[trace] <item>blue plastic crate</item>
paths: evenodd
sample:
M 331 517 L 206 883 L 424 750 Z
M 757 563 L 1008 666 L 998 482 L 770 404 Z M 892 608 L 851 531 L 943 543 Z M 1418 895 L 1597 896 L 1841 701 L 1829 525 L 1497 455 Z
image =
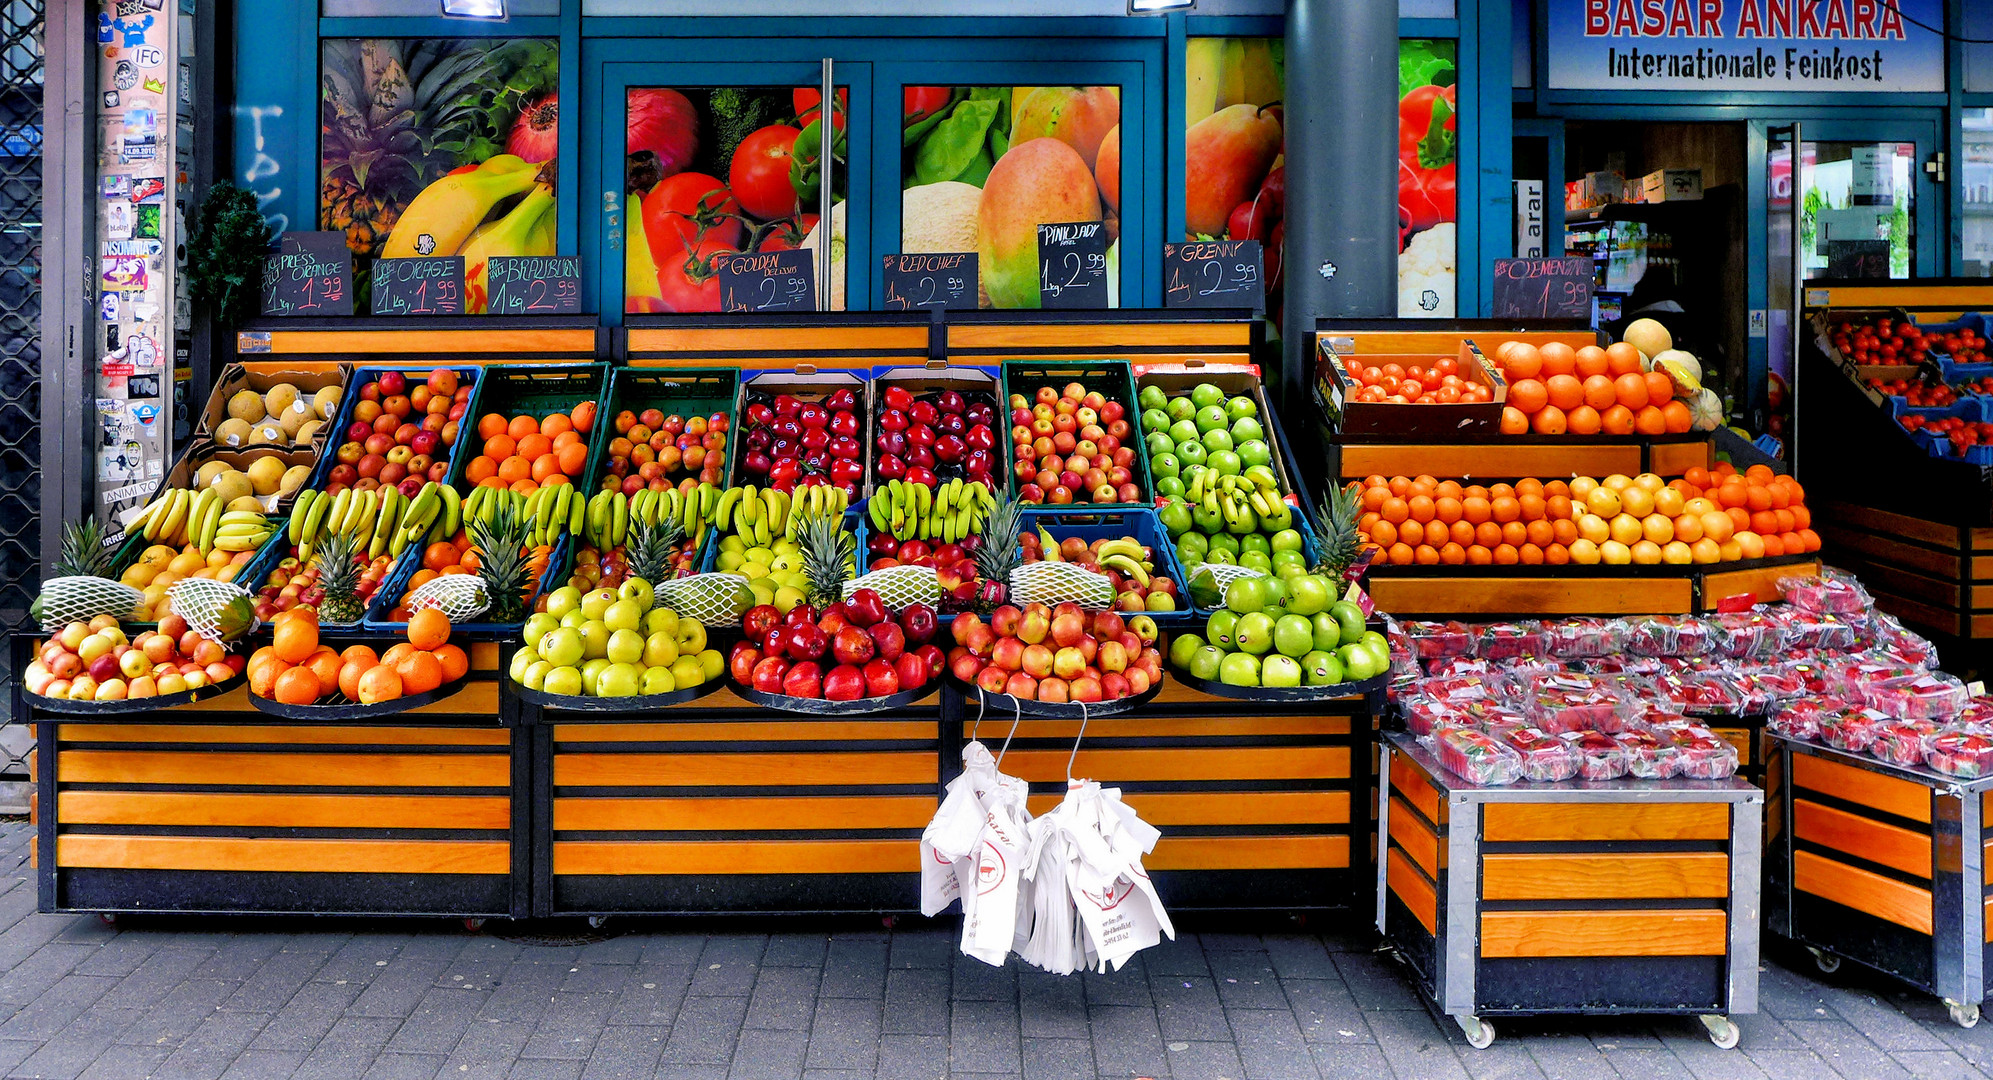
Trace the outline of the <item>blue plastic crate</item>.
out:
M 1293 512 L 1294 527 L 1302 536 L 1302 554 L 1305 561 L 1310 566 L 1314 565 L 1319 556 L 1320 544 L 1313 531 L 1311 512 L 1304 507 L 1296 506 L 1294 499 L 1288 499 L 1289 505 Z M 1194 608 L 1199 626 L 1219 609 L 1214 608 Z
M 1031 507 L 1023 511 L 1023 530 L 1032 532 L 1041 524 L 1056 541 L 1078 536 L 1090 544 L 1093 540 L 1129 537 L 1152 550 L 1156 571 L 1177 583 L 1179 608 L 1171 612 L 1146 612 L 1162 627 L 1179 628 L 1191 625 L 1196 620 L 1190 604 L 1184 569 L 1174 552 L 1174 548 L 1153 507 L 1139 507 L 1098 510 L 1069 505 L 1058 507 Z
M 361 624 L 370 631 L 404 635 L 407 629 L 406 621 L 390 620 L 389 614 L 403 596 L 409 581 L 420 566 L 422 545 L 411 544 L 385 580 L 368 607 Z M 539 580 L 539 590 L 535 595 L 535 601 L 560 582 L 565 550 L 573 538 L 564 535 L 555 545 L 549 557 L 548 568 Z M 491 635 L 517 634 L 521 624 L 490 622 L 455 623 L 452 631 Z
M 345 440 L 345 431 L 351 425 L 353 409 L 361 397 L 360 390 L 383 373 L 394 371 L 410 377 L 411 383 L 423 381 L 437 367 L 448 367 L 458 374 L 460 381 L 468 381 L 472 387 L 466 411 L 459 422 L 459 436 L 446 458 L 450 463 L 450 473 L 460 470 L 460 462 L 477 452 L 469 448 L 481 442 L 476 437 L 477 410 L 485 369 L 478 365 L 437 364 L 433 365 L 376 365 L 356 367 L 349 379 L 325 446 L 307 483 L 310 488 L 324 490 L 332 467 L 337 464 L 334 452 Z

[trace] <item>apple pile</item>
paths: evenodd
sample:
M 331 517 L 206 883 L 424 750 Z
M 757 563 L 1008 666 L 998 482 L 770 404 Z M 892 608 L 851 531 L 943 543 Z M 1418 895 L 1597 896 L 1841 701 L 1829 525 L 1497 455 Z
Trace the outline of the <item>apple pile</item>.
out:
M 973 533 L 957 543 L 940 543 L 917 539 L 897 540 L 888 533 L 872 533 L 867 542 L 869 571 L 902 565 L 933 567 L 944 596 L 944 606 L 974 601 L 977 593 L 979 571 L 974 553 L 981 545 L 981 537 Z
M 1083 495 L 1093 503 L 1143 503 L 1142 489 L 1134 482 L 1135 448 L 1127 443 L 1132 433 L 1124 405 L 1073 382 L 1060 391 L 1048 386 L 1037 389 L 1034 401 L 1021 394 L 1010 395 L 1012 441 L 1020 502 L 1064 504 L 1076 502 Z
M 615 436 L 607 447 L 606 473 L 601 486 L 603 490 L 619 490 L 628 496 L 646 488 L 660 492 L 676 486 L 683 477 L 695 477 L 699 482 L 723 485 L 730 420 L 726 412 L 716 412 L 707 417 L 668 415 L 653 407 L 636 413 L 626 409 L 618 413 L 613 422 Z
M 742 413 L 743 440 L 739 464 L 743 474 L 735 482 L 759 484 L 786 493 L 805 483 L 825 483 L 842 488 L 855 501 L 864 472 L 859 399 L 853 388 L 839 388 L 825 395 L 822 401 L 811 401 L 790 393 L 753 394 Z
M 965 395 L 950 388 L 916 395 L 903 386 L 885 386 L 876 420 L 874 482 L 900 479 L 934 488 L 956 476 L 968 481 L 979 481 L 994 490 L 996 465 L 994 431 L 996 412 L 994 401 L 979 394 Z
M 450 447 L 454 447 L 473 387 L 450 368 L 435 368 L 423 382 L 411 384 L 407 374 L 387 370 L 361 388 L 342 442 L 334 451 L 336 462 L 321 493 L 332 496 L 345 489 L 367 490 L 410 480 L 442 482 L 448 471 Z
M 110 701 L 170 695 L 227 681 L 244 671 L 246 658 L 226 655 L 223 647 L 191 630 L 183 617 L 169 613 L 160 619 L 159 628 L 127 641 L 115 616 L 101 615 L 87 623 L 73 621 L 41 645 L 23 673 L 23 684 L 29 693 L 42 697 L 82 701 Z
M 807 603 L 798 603 L 785 615 L 772 605 L 758 605 L 748 610 L 741 619 L 744 640 L 734 646 L 729 658 L 730 673 L 737 683 L 761 692 L 791 697 L 843 701 L 883 697 L 922 687 L 940 675 L 946 658 L 934 640 L 939 625 L 935 611 L 923 603 L 913 603 L 893 615 L 875 590 L 860 587 L 845 600 L 828 606 L 820 613 Z
M 1129 537 L 1095 539 L 1091 543 L 1075 535 L 1057 541 L 1041 526 L 1035 531 L 1025 530 L 1020 533 L 1024 564 L 1049 560 L 1068 562 L 1108 578 L 1115 596 L 1114 610 L 1130 613 L 1153 612 L 1165 613 L 1178 611 L 1179 585 L 1166 575 L 1156 573 L 1155 551 Z
M 254 609 L 258 619 L 269 623 L 281 612 L 300 608 L 315 613 L 324 595 L 317 585 L 320 570 L 316 563 L 308 567 L 302 564 L 298 545 L 290 545 L 289 554 L 274 567 L 262 587 L 258 589 Z M 362 553 L 355 556 L 355 562 L 363 567 L 357 582 L 356 594 L 363 607 L 371 600 L 396 561 L 394 556 L 384 555 L 369 559 Z
M 950 627 L 956 644 L 946 659 L 954 678 L 990 693 L 1049 703 L 1105 703 L 1146 692 L 1163 677 L 1158 627 L 1144 614 L 1125 620 L 1115 611 L 1087 612 L 1071 602 L 1052 607 L 1032 602 L 1021 609 L 1008 604 L 994 610 L 986 624 L 973 612 L 957 616 Z

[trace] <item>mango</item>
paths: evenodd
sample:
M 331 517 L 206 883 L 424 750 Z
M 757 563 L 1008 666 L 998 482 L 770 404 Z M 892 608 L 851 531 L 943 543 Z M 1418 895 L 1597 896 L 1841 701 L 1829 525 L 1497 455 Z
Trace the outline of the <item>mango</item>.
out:
M 1225 107 L 1191 127 L 1186 135 L 1185 161 L 1186 227 L 1189 233 L 1223 237 L 1229 215 L 1240 203 L 1252 198 L 1281 149 L 1282 129 L 1276 114 L 1247 103 Z
M 1104 204 L 1112 211 L 1118 214 L 1121 173 L 1120 128 L 1118 124 L 1107 133 L 1100 146 L 1095 165 L 1097 182 Z
M 1119 126 L 1120 116 L 1119 100 L 1114 88 L 1100 86 L 1090 87 L 1048 86 L 1036 88 L 1026 97 L 1014 116 L 1011 137 L 1012 146 L 1041 137 L 1057 139 L 1076 149 L 1091 171 L 1106 133 Z
M 993 306 L 1000 309 L 1040 307 L 1036 226 L 1040 224 L 1102 220 L 1099 192 L 1088 166 L 1077 150 L 1059 139 L 1044 137 L 1013 145 L 988 175 L 978 206 L 978 248 L 982 278 Z

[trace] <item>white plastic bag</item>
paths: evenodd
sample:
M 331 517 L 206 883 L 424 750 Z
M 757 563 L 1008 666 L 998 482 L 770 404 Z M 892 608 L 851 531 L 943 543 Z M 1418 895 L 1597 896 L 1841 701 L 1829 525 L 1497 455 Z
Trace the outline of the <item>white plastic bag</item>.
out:
M 1160 834 L 1121 802 L 1119 789 L 1103 789 L 1096 781 L 1073 782 L 1063 803 L 1060 828 L 1066 832 L 1078 857 L 1068 863 L 1067 882 L 1088 937 L 1097 970 L 1118 970 L 1133 953 L 1160 943 L 1162 933 L 1174 940 L 1174 929 L 1141 863 L 1141 855 L 1152 850 Z

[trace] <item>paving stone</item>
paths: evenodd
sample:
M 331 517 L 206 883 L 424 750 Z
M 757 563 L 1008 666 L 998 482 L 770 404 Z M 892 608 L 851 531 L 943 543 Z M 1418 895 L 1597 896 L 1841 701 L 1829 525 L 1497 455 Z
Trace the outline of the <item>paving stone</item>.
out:
M 1239 1055 L 1247 1076 L 1253 1080 L 1289 1080 L 1312 1077 L 1314 1071 L 1306 1042 L 1292 1012 L 1286 1009 L 1268 1010 L 1226 1008 L 1225 1012 L 1235 1038 Z
M 613 1025 L 629 1024 L 668 1027 L 676 1018 L 686 990 L 683 977 L 677 978 L 656 974 L 653 969 L 640 965 L 625 985 L 607 1021 Z
M 103 944 L 73 970 L 75 974 L 90 975 L 125 976 L 138 969 L 139 965 L 162 947 L 161 942 L 153 937 L 137 935 L 119 934 Z
M 682 967 L 689 971 L 692 964 L 696 962 L 706 943 L 705 935 L 682 933 L 661 933 L 649 936 L 643 947 L 638 961 L 639 965 L 661 965 L 669 967 Z
M 293 1074 L 306 1058 L 304 1052 L 248 1049 L 236 1056 L 221 1080 L 283 1080 Z M 156 1048 L 120 1047 L 112 1050 L 156 1052 Z M 148 1075 L 135 1069 L 118 1075 L 124 1077 Z M 112 1055 L 109 1050 L 97 1064 L 102 1065 Z
M 949 1052 L 947 1036 L 933 1035 L 887 1034 L 880 1038 L 877 1073 L 878 1080 L 945 1080 L 949 1071 Z
M 1075 977 L 1063 977 L 1035 970 L 1018 972 L 1017 979 L 1020 1028 L 1022 1036 L 1040 1038 L 1086 1038 L 1090 1037 L 1083 984 Z
M 117 980 L 104 994 L 98 1004 L 107 1008 L 149 1007 L 185 980 L 190 972 L 203 960 L 204 954 L 198 951 L 167 949 L 162 946 L 144 959 L 131 973 Z
M 883 1033 L 946 1036 L 949 1029 L 950 974 L 946 968 L 906 968 L 891 970 L 887 973 L 886 998 L 881 1029 Z
M 1899 1065 L 1921 1080 L 1950 1080 L 1957 1078 L 1985 1075 L 1970 1065 L 1958 1054 L 1949 1050 L 1932 1052 L 1926 1051 L 1899 1051 L 1891 1055 Z
M 487 1080 L 505 1077 L 534 1037 L 535 1025 L 526 1022 L 483 1019 L 472 1024 L 444 1062 L 441 1076 Z M 593 1024 L 585 1018 L 577 1022 L 575 1031 L 586 1032 Z
M 893 934 L 890 943 L 889 966 L 893 968 L 948 968 L 958 948 L 959 926 L 948 929 L 935 929 Z
M 1309 1047 L 1316 1073 L 1325 1080 L 1388 1080 L 1395 1075 L 1382 1050 L 1375 1044 L 1348 1043 L 1344 1044 L 1317 1044 Z
M 1362 1008 L 1341 979 L 1282 979 L 1281 984 L 1304 1037 L 1311 1042 L 1373 1042 Z
M 1232 951 L 1265 952 L 1266 948 L 1263 938 L 1259 934 L 1228 932 L 1219 932 L 1200 933 L 1196 936 L 1207 954 Z
M 1497 1046 L 1523 1047 L 1547 1080 L 1584 1080 L 1610 1072 L 1613 1068 L 1590 1039 L 1581 1034 L 1539 1034 L 1519 1042 L 1514 1039 L 1504 1043 L 1498 1027 Z M 1470 1048 L 1457 1054 L 1471 1073 L 1475 1072 L 1471 1063 L 1485 1053 Z
M 562 992 L 555 995 L 551 1007 L 541 1019 L 519 1057 L 586 1060 L 604 1023 L 616 1004 L 616 995 L 593 993 L 583 994 Z
M 1726 1051 L 1715 1047 L 1706 1037 L 1666 1034 L 1663 1041 L 1667 1049 L 1700 1080 L 1757 1080 L 1768 1075 L 1746 1055 L 1733 1050 Z
M 1430 1014 L 1422 1008 L 1418 1010 L 1380 1010 L 1367 1013 L 1372 1032 L 1399 1080 L 1464 1080 L 1468 1075 L 1455 1053 L 1449 1030 L 1440 1028 Z M 1363 995 L 1358 991 L 1357 1000 L 1364 1001 Z M 1448 1028 L 1458 1031 L 1449 1020 Z M 1339 969 L 1344 957 L 1338 956 Z
M 758 969 L 759 959 L 766 946 L 766 937 L 759 935 L 723 935 L 709 937 L 696 963 L 688 993 L 692 996 L 746 996 L 751 992 Z
M 486 992 L 469 992 L 433 987 L 425 992 L 411 1013 L 396 1031 L 385 1048 L 389 1052 L 407 1054 L 447 1054 L 457 1043 L 477 1015 L 485 1000 Z
M 1825 1021 L 1794 1021 L 1786 1025 L 1836 1071 L 1845 1076 L 1858 1076 L 1866 1080 L 1894 1080 L 1911 1075 L 1854 1027 L 1842 1020 Z
M 173 1052 L 170 1047 L 109 1046 L 77 1076 L 77 1080 L 131 1080 L 135 1077 L 149 1077 Z M 278 1060 L 259 1064 L 261 1071 L 238 1073 L 233 1069 L 224 1076 L 231 1078 L 255 1076 L 257 1080 L 281 1080 L 292 1075 L 295 1070 Z M 244 1058 L 237 1058 L 237 1064 L 241 1064 Z
M 1363 952 L 1335 953 L 1333 957 L 1338 971 L 1357 1002 L 1367 1012 L 1402 1010 L 1424 1010 L 1425 1006 L 1407 980 L 1407 974 L 1398 964 L 1382 954 Z
M 633 965 L 640 959 L 647 935 L 639 934 L 624 934 L 607 940 L 586 943 L 580 947 L 580 961 L 582 965 Z
M 655 1073 L 670 1028 L 657 1026 L 612 1026 L 605 1028 L 582 1072 L 582 1080 L 647 1080 Z
M 190 974 L 190 978 L 244 982 L 270 958 L 278 954 L 282 946 L 282 939 L 273 935 L 236 935 L 227 940 Z
M 1484 1050 L 1456 1049 L 1457 1057 L 1473 1080 L 1545 1080 L 1551 1070 L 1532 1056 L 1535 1040 L 1502 1038 Z M 1584 1079 L 1615 1076 L 1611 1064 L 1594 1063 L 1591 1071 L 1581 1074 Z
M 805 1055 L 811 1044 L 808 1032 L 793 1030 L 748 1030 L 741 1033 L 728 1074 L 729 1080 L 797 1080 L 803 1073 Z
M 1167 1045 L 1171 1074 L 1176 1077 L 1200 1080 L 1233 1080 L 1246 1076 L 1245 1066 L 1240 1061 L 1236 1047 L 1228 1041 L 1197 1042 L 1171 1041 Z M 1313 1079 L 1317 1074 L 1311 1062 L 1304 1061 L 1301 1067 L 1306 1069 L 1305 1076 Z
M 335 1023 L 293 1075 L 306 1080 L 349 1080 L 362 1075 L 392 1035 L 399 1022 L 392 1018 L 347 1016 Z
M 1007 1002 L 964 1000 L 958 995 L 951 1010 L 950 1073 L 1016 1073 L 1021 1070 L 1019 1021 L 1015 1006 Z
M 95 1061 L 140 1014 L 137 1010 L 93 1010 L 82 1014 L 44 1042 L 9 1072 L 10 1076 L 61 1078 L 75 1077 Z
M 506 1075 L 507 1080 L 580 1080 L 586 1063 L 582 1061 L 522 1058 L 514 1063 Z
M 309 1052 L 334 1025 L 348 1005 L 357 998 L 361 988 L 354 985 L 314 982 L 305 984 L 265 1026 L 251 1045 L 255 1050 Z
M 953 958 L 953 996 L 955 1000 L 1009 1001 L 1014 999 L 1017 990 L 1016 973 L 1017 964 L 1013 962 L 999 968 L 958 953 Z
M 1277 973 L 1284 979 L 1341 979 L 1328 949 L 1318 936 L 1292 934 L 1287 935 L 1268 935 L 1263 938 L 1264 946 Z
M 1832 1068 L 1816 1054 L 1809 1050 L 1754 1050 L 1740 1046 L 1739 1050 L 1768 1076 L 1780 1080 L 1838 1080 L 1842 1075 Z
M 1104 1076 L 1153 1076 L 1167 1073 L 1169 1069 L 1165 1047 L 1153 1009 L 1119 1006 L 1095 1006 L 1088 1009 L 1094 1055 L 1099 1072 Z
M 327 955 L 318 953 L 281 951 L 264 960 L 256 969 L 221 1006 L 227 1010 L 250 1012 L 273 1012 L 283 1007 L 326 963 Z
M 1087 1003 L 1091 1005 L 1126 1006 L 1153 1008 L 1153 1003 L 1146 973 L 1136 962 L 1132 961 L 1120 970 L 1105 973 L 1088 971 L 1080 975 Z
M 1695 1080 L 1695 1076 L 1683 1062 L 1666 1049 L 1641 1047 L 1630 1049 L 1604 1051 L 1603 1055 L 1621 1077 L 1643 1080 Z
M 851 1070 L 836 1070 L 806 1069 L 801 1075 L 801 1080 L 874 1080 L 874 1075 L 871 1071 Z
M 1866 1039 L 1885 1051 L 1941 1051 L 1947 1049 L 1944 1042 L 1896 1007 L 1870 994 L 1859 992 L 1846 992 L 1830 998 L 1833 1010 Z
M 727 1080 L 729 1071 L 727 1066 L 723 1065 L 666 1062 L 659 1065 L 654 1073 L 644 1074 L 656 1080 Z
M 1144 965 L 1152 977 L 1162 975 L 1207 976 L 1211 973 L 1202 948 L 1194 935 L 1180 934 L 1174 941 L 1166 939 L 1143 953 Z
M 687 998 L 672 1029 L 661 1059 L 668 1062 L 702 1064 L 725 1064 L 731 1060 L 736 1040 L 745 1016 L 747 1001 L 745 997 L 695 997 Z
M 1095 1075 L 1095 1069 L 1092 1044 L 1084 1039 L 1053 1039 L 1025 1037 L 1022 1041 L 1023 1077 L 1027 1080 L 1070 1080 L 1077 1077 L 1089 1077 Z
M 0 975 L 0 1002 L 25 1003 L 37 999 L 48 985 L 63 977 L 93 956 L 99 950 L 97 945 L 80 943 L 50 942 L 30 953 L 17 964 Z
M 826 955 L 829 941 L 828 935 L 821 934 L 776 933 L 771 935 L 761 960 L 762 967 L 822 967 Z
M 806 1064 L 811 1068 L 872 1068 L 876 1063 L 878 1041 L 881 1030 L 881 1002 L 826 998 L 818 1001 L 809 1035 Z
M 235 991 L 238 984 L 203 980 L 182 982 L 167 993 L 119 1036 L 118 1041 L 129 1044 L 176 1046 L 218 1010 L 220 1003 Z M 4 1035 L 28 1015 L 25 1011 L 4 1025 L 0 1025 L 0 1035 Z
M 192 1032 L 153 1074 L 159 1080 L 215 1080 L 225 1074 L 231 1064 L 251 1043 L 271 1018 L 269 1014 L 217 1011 Z
M 1228 1009 L 1289 1009 L 1288 1000 L 1270 961 L 1264 953 L 1238 952 L 1217 952 L 1209 954 L 1213 983 L 1224 1006 Z
M 819 995 L 825 998 L 859 998 L 875 1001 L 883 1000 L 887 969 L 888 943 L 883 940 L 851 940 L 841 936 L 831 939 L 823 969 L 823 980 Z
M 1161 1036 L 1168 1041 L 1232 1040 L 1231 1030 L 1211 979 L 1205 977 L 1153 976 L 1151 982 L 1155 1010 Z
M 42 1040 L 24 1040 L 0 1039 L 0 1073 L 10 1071 L 38 1049 L 42 1044 Z M 159 1053 L 159 1059 L 163 1060 L 169 1051 Z
M 364 1080 L 433 1080 L 443 1066 L 443 1055 L 384 1052 L 377 1056 L 364 1074 Z
M 559 988 L 563 993 L 609 993 L 619 989 L 626 980 L 634 964 L 633 959 L 630 964 L 611 964 L 582 961 L 572 966 Z

